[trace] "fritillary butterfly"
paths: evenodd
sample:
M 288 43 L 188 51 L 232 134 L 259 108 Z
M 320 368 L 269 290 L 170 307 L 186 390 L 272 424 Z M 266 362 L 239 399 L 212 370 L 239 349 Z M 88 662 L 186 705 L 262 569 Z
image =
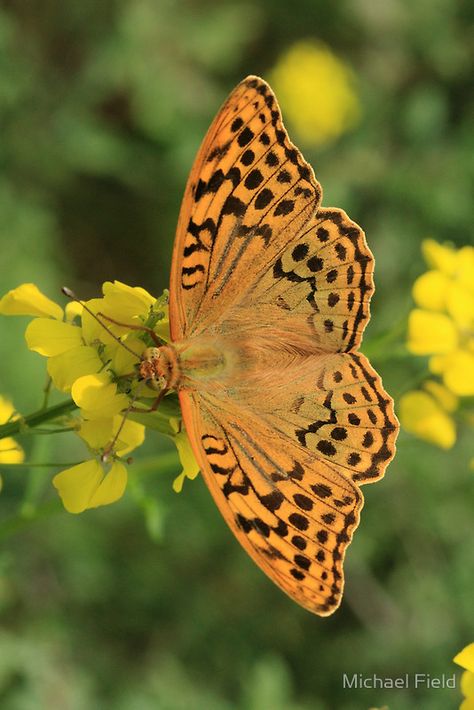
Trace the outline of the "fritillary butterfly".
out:
M 373 258 L 361 229 L 341 209 L 321 207 L 321 189 L 311 168 L 288 138 L 274 94 L 264 80 L 250 75 L 235 88 L 215 118 L 198 153 L 188 181 L 179 218 L 173 256 L 170 291 L 171 345 L 154 350 L 147 365 L 179 393 L 185 426 L 208 487 L 231 530 L 259 567 L 287 594 L 304 608 L 325 617 L 339 606 L 343 589 L 343 557 L 358 523 L 363 500 L 360 485 L 380 479 L 394 454 L 398 425 L 392 401 L 366 357 L 357 352 L 369 314 L 369 302 L 373 289 Z

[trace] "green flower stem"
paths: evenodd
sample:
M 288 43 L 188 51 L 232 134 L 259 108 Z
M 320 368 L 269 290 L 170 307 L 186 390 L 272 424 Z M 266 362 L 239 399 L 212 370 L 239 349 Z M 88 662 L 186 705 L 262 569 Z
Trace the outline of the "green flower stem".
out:
M 56 419 L 76 409 L 78 405 L 71 399 L 45 409 L 41 409 L 27 416 L 9 422 L 0 426 L 0 439 L 24 433 L 26 429 L 32 429 L 45 422 Z

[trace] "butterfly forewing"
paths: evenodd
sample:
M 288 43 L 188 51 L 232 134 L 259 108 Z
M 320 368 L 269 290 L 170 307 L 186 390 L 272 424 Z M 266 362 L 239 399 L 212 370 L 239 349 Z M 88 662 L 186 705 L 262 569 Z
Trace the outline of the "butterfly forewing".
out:
M 178 388 L 185 426 L 206 482 L 222 514 L 243 547 L 273 581 L 303 607 L 323 616 L 332 613 L 340 603 L 343 585 L 343 559 L 364 503 L 359 485 L 380 479 L 394 453 L 398 426 L 392 402 L 366 358 L 356 351 L 369 317 L 369 303 L 373 288 L 373 258 L 361 229 L 342 210 L 320 207 L 321 190 L 310 167 L 289 140 L 274 96 L 266 82 L 250 76 L 233 91 L 212 124 L 198 154 L 185 191 L 174 249 L 170 293 L 170 319 L 172 338 L 181 353 L 182 376 Z M 200 373 L 184 363 L 214 348 L 216 369 L 211 376 L 198 357 Z
M 223 314 L 249 291 L 269 262 L 288 241 L 289 235 L 296 235 L 313 217 L 321 197 L 321 190 L 311 168 L 288 138 L 275 97 L 267 83 L 255 77 L 249 77 L 236 87 L 214 120 L 199 151 L 187 184 L 179 219 L 173 258 L 170 293 L 171 309 L 175 316 L 172 323 L 172 337 L 176 339 L 196 334 L 219 321 Z
M 248 298 L 248 305 L 251 310 L 255 304 L 272 304 L 277 307 L 273 319 L 282 325 L 287 321 L 292 325 L 296 319 L 309 327 L 313 341 L 325 352 L 349 351 L 356 348 L 361 340 L 363 330 L 369 318 L 369 303 L 373 288 L 373 257 L 366 243 L 363 231 L 342 210 L 319 208 L 317 213 L 304 230 L 288 243 L 284 251 L 268 264 L 266 272 Z

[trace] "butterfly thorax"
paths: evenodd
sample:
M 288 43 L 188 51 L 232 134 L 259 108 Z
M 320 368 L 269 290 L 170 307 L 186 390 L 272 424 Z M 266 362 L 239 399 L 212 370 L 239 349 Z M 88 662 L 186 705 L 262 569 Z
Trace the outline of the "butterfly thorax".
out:
M 224 378 L 235 368 L 236 354 L 233 348 L 224 341 L 204 338 L 182 341 L 160 347 L 149 348 L 144 352 L 140 366 L 140 376 L 157 389 L 176 389 L 187 388 L 191 389 L 203 387 L 206 381 Z

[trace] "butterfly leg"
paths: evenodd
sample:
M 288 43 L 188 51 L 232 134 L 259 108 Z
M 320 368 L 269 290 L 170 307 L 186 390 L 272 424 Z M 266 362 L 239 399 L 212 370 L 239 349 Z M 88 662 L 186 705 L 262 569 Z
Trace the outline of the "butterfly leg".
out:
M 138 407 L 133 406 L 126 411 L 141 413 L 149 413 L 153 412 L 157 410 L 164 396 L 168 392 L 168 388 L 163 388 L 158 395 L 151 406 L 146 408 Z

